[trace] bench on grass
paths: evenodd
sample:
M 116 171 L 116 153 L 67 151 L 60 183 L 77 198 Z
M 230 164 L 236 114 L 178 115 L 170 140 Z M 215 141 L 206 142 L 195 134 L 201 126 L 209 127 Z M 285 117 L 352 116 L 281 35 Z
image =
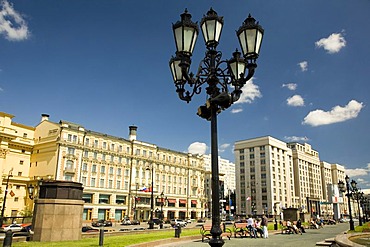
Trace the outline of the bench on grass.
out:
M 206 224 L 208 225 L 204 225 L 200 228 L 200 232 L 202 237 L 202 241 L 203 243 L 205 238 L 209 239 L 213 236 L 212 235 L 210 231 L 211 231 L 212 225 Z M 225 227 L 224 224 L 221 224 L 220 226 L 222 231 L 221 236 L 222 237 L 226 237 L 230 240 L 232 233 L 231 229 Z
M 234 236 L 236 239 L 237 235 L 241 237 L 248 237 L 246 236 L 251 234 L 250 233 L 247 227 L 247 223 L 234 223 Z

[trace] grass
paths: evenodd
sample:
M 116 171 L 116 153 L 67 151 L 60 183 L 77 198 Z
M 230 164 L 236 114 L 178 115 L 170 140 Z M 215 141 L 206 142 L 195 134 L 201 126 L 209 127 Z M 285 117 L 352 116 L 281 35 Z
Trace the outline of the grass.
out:
M 362 226 L 356 226 L 354 232 L 370 232 L 370 222 L 364 222 Z
M 123 247 L 131 245 L 163 239 L 172 238 L 174 237 L 174 229 L 164 231 L 156 231 L 144 232 L 141 234 L 136 233 L 134 234 L 124 234 L 120 236 L 104 236 L 104 247 Z M 82 239 L 78 241 L 71 241 L 49 242 L 35 242 L 31 241 L 29 242 L 15 242 L 11 245 L 14 247 L 62 247 L 68 246 L 79 247 L 99 247 L 99 238 L 92 238 Z M 182 229 L 181 237 L 188 236 L 200 235 L 198 227 L 197 229 Z

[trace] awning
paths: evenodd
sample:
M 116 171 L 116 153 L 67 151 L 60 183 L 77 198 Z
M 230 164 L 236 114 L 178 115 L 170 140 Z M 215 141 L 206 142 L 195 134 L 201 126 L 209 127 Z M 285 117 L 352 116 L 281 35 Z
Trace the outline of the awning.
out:
M 191 204 L 197 204 L 197 200 L 191 200 Z
M 171 203 L 176 203 L 176 199 L 168 199 L 168 202 Z
M 179 199 L 179 203 L 184 204 L 186 204 L 186 199 Z

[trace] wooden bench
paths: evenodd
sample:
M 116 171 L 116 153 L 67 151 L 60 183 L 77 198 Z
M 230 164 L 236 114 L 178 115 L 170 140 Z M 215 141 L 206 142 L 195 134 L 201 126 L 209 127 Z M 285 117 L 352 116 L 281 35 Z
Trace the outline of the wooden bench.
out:
M 203 243 L 205 238 L 209 239 L 213 236 L 212 235 L 210 231 L 211 231 L 212 225 L 210 225 L 206 224 L 208 225 L 204 225 L 200 228 L 200 232 L 202 237 L 202 241 Z M 232 233 L 231 229 L 225 227 L 224 224 L 221 224 L 220 226 L 222 231 L 221 235 L 221 239 L 223 237 L 227 237 L 230 241 L 232 234 Z
M 247 237 L 245 236 L 250 235 L 249 231 L 247 227 L 247 223 L 234 223 L 234 237 L 236 238 L 238 234 L 241 237 Z

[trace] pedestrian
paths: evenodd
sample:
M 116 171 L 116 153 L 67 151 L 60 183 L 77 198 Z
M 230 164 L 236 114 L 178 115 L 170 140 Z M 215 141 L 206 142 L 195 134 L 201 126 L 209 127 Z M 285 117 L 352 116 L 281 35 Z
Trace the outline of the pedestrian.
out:
M 264 238 L 268 238 L 268 220 L 266 216 L 266 215 L 263 214 L 262 217 L 261 225 L 263 229 L 263 236 Z
M 299 229 L 301 233 L 305 233 L 305 231 L 304 227 L 303 227 L 300 219 L 299 218 L 296 224 L 297 228 Z
M 256 231 L 254 227 L 254 220 L 250 214 L 249 217 L 247 220 L 247 228 L 250 234 L 251 238 L 256 238 L 257 236 Z

